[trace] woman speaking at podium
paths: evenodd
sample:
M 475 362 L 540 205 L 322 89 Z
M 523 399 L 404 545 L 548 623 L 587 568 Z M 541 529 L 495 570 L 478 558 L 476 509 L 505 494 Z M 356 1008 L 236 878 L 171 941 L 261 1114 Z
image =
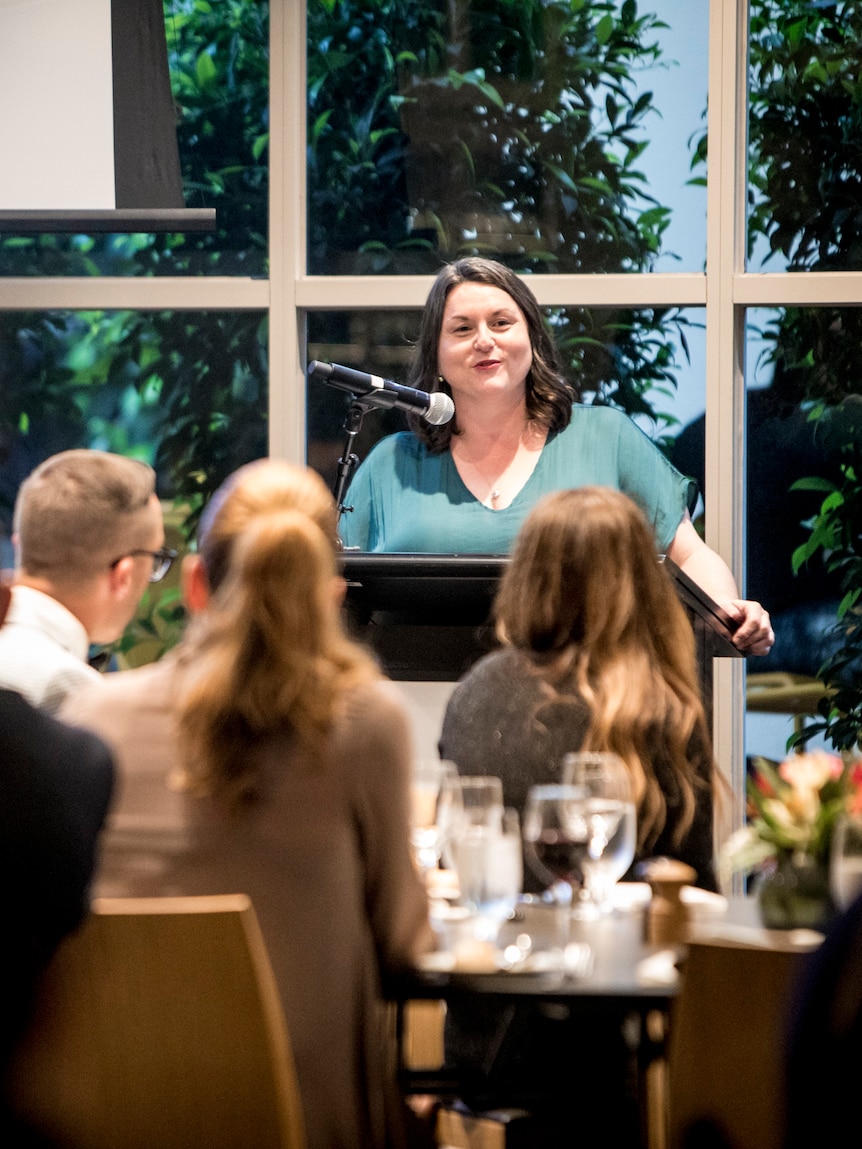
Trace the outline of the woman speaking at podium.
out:
M 574 390 L 562 376 L 558 354 L 532 291 L 513 271 L 494 261 L 471 256 L 443 266 L 427 298 L 409 385 L 424 392 L 448 392 L 456 405 L 452 421 L 436 426 L 410 415 L 411 430 L 381 439 L 358 469 L 349 489 L 353 509 L 342 516 L 340 527 L 343 544 L 367 552 L 508 554 L 527 514 L 543 495 L 561 489 L 600 484 L 623 491 L 636 500 L 652 526 L 658 550 L 665 553 L 739 623 L 733 643 L 745 653 L 766 654 L 775 641 L 768 614 L 759 603 L 740 599 L 733 577 L 723 560 L 703 543 L 690 521 L 689 509 L 695 496 L 695 483 L 678 472 L 645 434 L 620 409 L 578 404 Z

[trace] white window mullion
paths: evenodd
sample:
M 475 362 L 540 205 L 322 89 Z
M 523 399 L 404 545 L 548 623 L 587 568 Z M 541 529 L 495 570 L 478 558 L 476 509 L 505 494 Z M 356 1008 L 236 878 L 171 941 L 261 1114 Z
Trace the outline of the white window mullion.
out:
M 297 306 L 297 284 L 305 269 L 306 162 L 305 157 L 306 61 L 306 12 L 304 0 L 270 0 L 270 188 L 269 213 L 270 299 L 269 329 L 269 455 L 304 464 L 306 456 L 306 412 L 303 368 L 304 354 L 304 317 Z
M 707 210 L 707 356 L 705 470 L 707 497 L 706 518 L 707 542 L 724 557 L 739 582 L 744 571 L 744 310 L 734 308 L 734 274 L 744 268 L 746 224 L 745 207 L 746 175 L 746 66 L 747 0 L 710 0 L 708 127 L 709 139 Z M 714 711 L 715 754 L 720 768 L 732 787 L 733 798 L 719 835 L 742 824 L 744 817 L 744 667 L 740 659 L 716 660 Z

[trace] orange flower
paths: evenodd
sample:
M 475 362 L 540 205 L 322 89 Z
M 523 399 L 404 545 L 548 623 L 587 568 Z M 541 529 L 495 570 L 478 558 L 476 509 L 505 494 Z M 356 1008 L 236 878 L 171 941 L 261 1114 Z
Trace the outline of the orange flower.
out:
M 820 750 L 793 754 L 780 762 L 755 757 L 746 783 L 747 819 L 745 827 L 731 837 L 722 852 L 722 866 L 729 872 L 735 869 L 748 870 L 759 868 L 768 859 L 788 853 L 826 859 L 836 819 L 846 812 L 862 818 L 862 759 L 846 763 L 837 755 Z

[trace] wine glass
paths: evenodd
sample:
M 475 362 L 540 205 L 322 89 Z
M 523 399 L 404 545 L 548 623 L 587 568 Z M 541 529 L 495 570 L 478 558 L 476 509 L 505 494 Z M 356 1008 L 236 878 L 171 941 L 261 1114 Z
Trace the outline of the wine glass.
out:
M 584 886 L 584 863 L 589 851 L 590 832 L 588 822 L 576 813 L 576 805 L 587 796 L 584 789 L 575 785 L 544 784 L 529 787 L 524 809 L 523 836 L 526 858 L 540 880 L 548 883 L 557 906 L 557 947 L 562 963 L 569 940 L 572 902 Z
M 842 814 L 837 818 L 834 828 L 830 854 L 830 890 L 838 908 L 845 911 L 862 891 L 862 820 L 849 814 Z
M 552 885 L 563 882 L 571 893 L 579 891 L 584 883 L 584 864 L 588 853 L 590 837 L 589 827 L 584 820 L 573 813 L 577 806 L 587 795 L 583 788 L 569 784 L 544 784 L 530 787 L 525 802 L 523 836 L 527 859 L 540 879 Z
M 578 898 L 578 911 L 583 917 L 611 913 L 613 909 L 613 887 L 629 868 L 635 856 L 636 844 L 636 813 L 630 774 L 624 762 L 618 755 L 608 752 L 579 752 L 567 754 L 563 759 L 562 783 L 577 785 L 586 791 L 582 812 L 590 827 L 590 841 L 588 854 L 584 861 L 584 884 Z
M 513 913 L 523 882 L 521 837 L 517 810 L 507 808 L 497 819 L 495 812 L 484 818 L 462 818 L 458 829 L 453 835 L 450 845 L 458 878 L 460 901 L 471 910 L 473 934 L 478 941 L 494 943 L 502 924 Z
M 502 824 L 504 806 L 502 780 L 495 776 L 481 776 L 461 775 L 459 779 L 461 798 L 461 814 L 465 823 L 477 825 L 492 826 L 499 829 Z
M 422 759 L 414 762 L 411 783 L 411 842 L 417 867 L 425 875 L 438 866 L 444 849 L 460 817 L 460 789 L 456 766 L 448 760 Z

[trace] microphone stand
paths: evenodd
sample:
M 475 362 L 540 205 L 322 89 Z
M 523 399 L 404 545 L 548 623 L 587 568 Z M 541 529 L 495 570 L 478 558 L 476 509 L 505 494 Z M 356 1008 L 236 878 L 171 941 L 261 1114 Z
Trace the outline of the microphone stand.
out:
M 336 477 L 333 492 L 337 507 L 338 522 L 343 512 L 352 512 L 354 508 L 344 504 L 343 500 L 352 474 L 359 462 L 358 456 L 352 451 L 353 441 L 361 429 L 364 415 L 376 405 L 359 399 L 354 399 L 349 406 L 343 427 L 346 437 L 342 456 L 338 459 Z

